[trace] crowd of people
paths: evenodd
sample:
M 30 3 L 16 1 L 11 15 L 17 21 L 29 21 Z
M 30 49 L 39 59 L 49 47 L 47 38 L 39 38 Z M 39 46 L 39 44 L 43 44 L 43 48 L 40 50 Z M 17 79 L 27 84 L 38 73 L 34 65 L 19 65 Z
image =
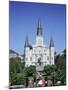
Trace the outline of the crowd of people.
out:
M 45 77 L 40 74 L 41 73 L 37 73 L 36 80 L 34 81 L 33 77 L 29 78 L 28 82 L 28 86 L 29 88 L 36 87 L 41 87 L 52 86 L 53 84 L 52 85 L 52 80 L 48 80 L 50 79 L 46 80 L 48 79 L 44 78 Z

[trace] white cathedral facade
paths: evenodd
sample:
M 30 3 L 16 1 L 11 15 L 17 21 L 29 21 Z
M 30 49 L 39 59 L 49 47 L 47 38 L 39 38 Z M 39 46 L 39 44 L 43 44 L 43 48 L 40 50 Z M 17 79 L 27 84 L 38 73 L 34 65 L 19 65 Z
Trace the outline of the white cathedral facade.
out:
M 40 20 L 38 22 L 37 32 L 36 37 L 36 41 L 35 45 L 30 45 L 29 42 L 28 37 L 26 37 L 24 50 L 25 56 L 25 67 L 27 67 L 31 65 L 35 65 L 36 66 L 36 70 L 38 71 L 42 71 L 44 67 L 44 66 L 49 64 L 50 65 L 54 64 L 54 44 L 52 36 L 50 40 L 50 45 L 48 46 L 44 45 L 43 38 L 44 40 L 43 36 L 43 32 Z

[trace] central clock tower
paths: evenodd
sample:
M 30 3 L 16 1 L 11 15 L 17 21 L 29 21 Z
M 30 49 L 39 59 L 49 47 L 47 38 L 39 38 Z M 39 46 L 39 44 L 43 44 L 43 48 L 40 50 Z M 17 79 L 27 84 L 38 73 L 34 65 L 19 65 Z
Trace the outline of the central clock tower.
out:
M 40 20 L 38 22 L 37 32 L 36 39 L 36 45 L 38 46 L 42 46 L 43 44 L 43 37 L 42 28 Z

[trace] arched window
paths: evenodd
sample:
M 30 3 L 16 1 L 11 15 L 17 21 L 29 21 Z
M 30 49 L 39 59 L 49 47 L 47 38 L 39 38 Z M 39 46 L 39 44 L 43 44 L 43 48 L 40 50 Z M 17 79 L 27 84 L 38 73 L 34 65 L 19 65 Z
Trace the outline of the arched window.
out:
M 53 60 L 53 57 L 50 58 Z
M 47 56 L 47 60 L 49 60 L 49 56 Z
M 26 61 L 28 61 L 28 58 L 26 58 Z
M 30 61 L 32 61 L 32 57 L 30 57 Z

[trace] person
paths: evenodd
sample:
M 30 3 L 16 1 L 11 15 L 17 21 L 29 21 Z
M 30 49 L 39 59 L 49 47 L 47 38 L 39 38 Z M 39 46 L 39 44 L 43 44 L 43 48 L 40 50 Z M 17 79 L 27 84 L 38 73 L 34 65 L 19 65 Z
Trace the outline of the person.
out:
M 52 80 L 47 80 L 47 86 L 53 86 Z
M 34 87 L 33 78 L 29 78 L 28 84 L 28 88 L 33 88 Z
M 40 79 L 38 83 L 39 87 L 44 87 L 45 85 L 45 81 L 42 77 L 42 79 Z

